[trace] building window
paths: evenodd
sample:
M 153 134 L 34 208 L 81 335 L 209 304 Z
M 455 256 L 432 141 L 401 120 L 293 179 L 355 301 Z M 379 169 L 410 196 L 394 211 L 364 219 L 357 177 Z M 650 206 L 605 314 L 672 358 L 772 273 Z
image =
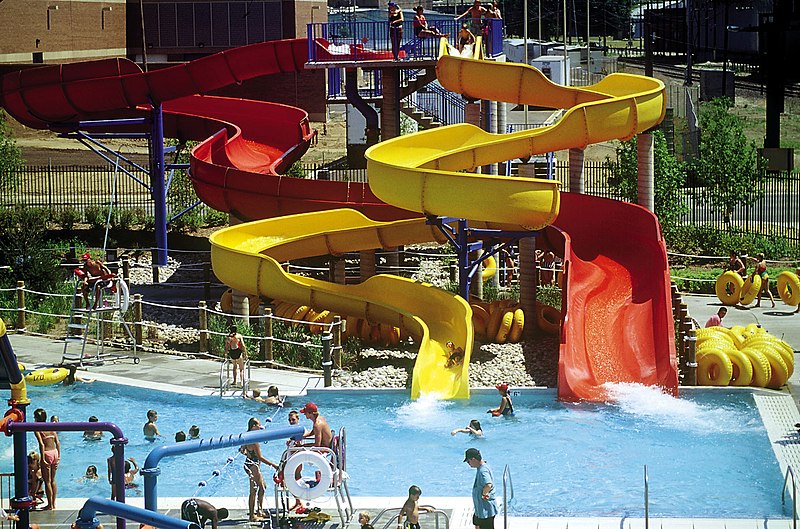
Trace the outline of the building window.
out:
M 51 20 L 52 14 L 53 12 L 58 10 L 60 6 L 53 4 L 55 5 L 50 5 L 47 7 L 46 20 L 46 24 L 47 30 L 51 30 Z

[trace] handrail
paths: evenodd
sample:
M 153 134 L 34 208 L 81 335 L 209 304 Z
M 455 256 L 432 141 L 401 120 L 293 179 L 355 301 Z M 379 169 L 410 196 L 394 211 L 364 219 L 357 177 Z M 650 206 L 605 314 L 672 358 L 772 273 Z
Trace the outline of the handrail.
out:
M 647 469 L 647 465 L 644 465 L 644 511 L 645 525 L 645 529 L 649 529 L 649 479 Z
M 782 506 L 785 506 L 785 497 L 787 482 L 791 475 L 792 491 L 792 497 L 793 529 L 797 529 L 797 522 L 798 518 L 797 513 L 797 479 L 790 464 L 786 469 L 785 477 L 782 489 L 781 498 Z
M 434 510 L 425 512 L 420 512 L 420 516 L 431 514 L 435 516 L 434 521 L 434 529 L 440 529 L 439 520 L 440 515 L 444 517 L 445 522 L 444 529 L 449 529 L 449 517 L 447 513 L 430 505 L 423 505 L 420 507 L 426 507 Z M 396 508 L 387 508 L 382 510 L 376 515 L 372 521 L 374 525 L 380 520 L 383 515 L 397 510 L 397 513 L 391 516 L 383 526 L 381 529 L 388 529 L 396 521 L 397 521 L 400 514 L 401 508 L 394 507 Z
M 506 464 L 504 468 L 502 479 L 503 487 L 503 525 L 505 529 L 508 529 L 508 503 L 514 499 L 513 483 L 509 466 Z M 510 489 L 510 496 L 507 494 Z

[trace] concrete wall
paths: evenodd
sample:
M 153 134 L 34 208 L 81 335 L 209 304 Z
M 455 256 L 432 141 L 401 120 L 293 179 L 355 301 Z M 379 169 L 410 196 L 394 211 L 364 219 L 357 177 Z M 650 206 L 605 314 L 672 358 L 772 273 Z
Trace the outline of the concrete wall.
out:
M 125 55 L 126 43 L 125 23 L 126 17 L 126 5 L 124 0 L 91 1 L 51 0 L 0 0 L 0 63 L 34 63 L 34 56 L 45 63 L 67 62 Z

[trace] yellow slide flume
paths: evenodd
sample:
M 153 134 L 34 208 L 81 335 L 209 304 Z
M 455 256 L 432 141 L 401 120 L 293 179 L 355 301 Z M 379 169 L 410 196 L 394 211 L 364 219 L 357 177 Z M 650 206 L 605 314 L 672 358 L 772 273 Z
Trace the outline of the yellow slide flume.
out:
M 483 165 L 613 139 L 628 138 L 660 122 L 664 111 L 664 85 L 655 79 L 617 73 L 586 89 L 568 88 L 552 84 L 539 71 L 524 65 L 442 56 L 436 68 L 439 81 L 446 88 L 475 98 L 570 109 L 555 126 L 507 134 L 491 134 L 469 124 L 454 125 L 395 138 L 371 147 L 366 153 L 370 186 L 374 194 L 389 204 L 427 215 L 469 218 L 471 226 L 536 230 L 549 225 L 559 213 L 559 193 L 555 181 L 484 175 L 467 172 Z M 252 222 L 224 229 L 212 235 L 212 264 L 219 279 L 238 290 L 395 325 L 421 340 L 412 380 L 412 398 L 431 393 L 443 398 L 468 398 L 468 366 L 473 344 L 471 310 L 464 299 L 423 283 L 388 275 L 375 276 L 358 285 L 339 285 L 285 273 L 278 263 L 290 259 L 445 240 L 441 233 L 422 218 L 386 223 L 373 221 L 352 210 L 334 210 Z M 455 368 L 445 369 L 445 342 L 451 341 L 465 349 L 465 363 Z

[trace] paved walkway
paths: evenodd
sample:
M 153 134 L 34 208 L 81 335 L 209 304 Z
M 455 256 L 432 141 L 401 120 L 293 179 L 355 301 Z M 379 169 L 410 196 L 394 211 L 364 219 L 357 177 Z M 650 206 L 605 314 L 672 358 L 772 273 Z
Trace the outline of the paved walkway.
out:
M 88 368 L 86 375 L 100 380 L 201 394 L 219 393 L 219 361 L 158 353 L 142 352 L 139 364 L 126 360 Z M 770 438 L 783 467 L 787 462 L 800 469 L 800 437 L 793 433 L 791 425 L 800 420 L 797 407 L 792 405 L 800 395 L 800 374 L 795 372 L 785 392 L 766 392 L 757 399 Z M 779 303 L 776 308 L 731 309 L 723 322 L 728 326 L 759 322 L 770 332 L 784 339 L 797 350 L 800 346 L 800 315 L 790 315 L 790 310 Z M 518 529 L 645 529 L 644 518 L 553 518 L 509 517 L 508 527 Z M 740 519 L 649 519 L 649 526 L 676 529 L 791 529 L 791 520 Z M 283 395 L 299 395 L 311 388 L 318 389 L 324 385 L 319 375 L 255 367 L 252 371 L 252 386 L 265 389 L 268 385 L 277 385 Z M 63 345 L 62 341 L 32 336 L 11 334 L 9 338 L 19 359 L 29 365 L 53 365 L 60 362 Z M 451 529 L 471 529 L 471 499 L 467 497 L 430 498 L 424 501 L 442 510 L 448 516 Z M 60 500 L 59 511 L 33 512 L 30 519 L 42 527 L 69 527 L 84 500 Z M 683 297 L 692 316 L 702 324 L 721 304 L 714 296 L 687 296 Z M 214 504 L 231 509 L 231 519 L 222 525 L 248 527 L 246 498 L 231 498 L 213 498 Z M 399 507 L 406 498 L 358 497 L 353 499 L 355 511 L 366 510 L 374 515 L 387 507 Z M 159 508 L 168 515 L 177 516 L 181 500 L 176 498 L 159 498 Z M 328 528 L 336 527 L 338 521 L 334 503 L 330 500 L 319 506 L 333 516 Z M 295 523 L 293 529 L 322 528 L 320 523 L 302 524 Z M 101 517 L 107 528 L 113 527 L 113 520 L 109 517 Z M 142 506 L 143 498 L 130 498 L 130 504 Z M 495 522 L 498 528 L 503 527 L 502 513 Z M 268 490 L 266 505 L 272 506 L 272 497 Z M 434 526 L 433 520 L 423 520 L 423 526 Z M 169 379 L 170 385 L 151 382 Z M 724 506 L 719 514 L 724 517 Z

